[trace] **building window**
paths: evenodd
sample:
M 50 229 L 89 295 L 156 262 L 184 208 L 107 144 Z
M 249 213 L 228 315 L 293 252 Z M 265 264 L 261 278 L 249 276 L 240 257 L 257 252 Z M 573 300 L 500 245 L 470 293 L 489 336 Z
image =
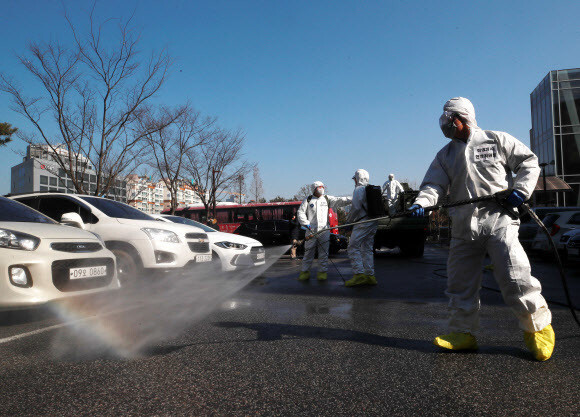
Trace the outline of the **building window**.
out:
M 48 185 L 48 177 L 44 175 L 40 175 L 40 184 Z
M 57 186 L 57 178 L 55 177 L 50 177 L 49 180 L 51 186 Z M 52 192 L 52 189 L 51 190 Z
M 40 191 L 48 191 L 48 187 L 46 186 L 40 186 Z

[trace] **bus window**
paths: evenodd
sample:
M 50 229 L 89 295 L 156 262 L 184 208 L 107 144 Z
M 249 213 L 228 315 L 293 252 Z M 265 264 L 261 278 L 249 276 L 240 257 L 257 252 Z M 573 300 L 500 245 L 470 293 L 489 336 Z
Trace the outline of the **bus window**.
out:
M 230 223 L 229 215 L 229 211 L 227 210 L 218 210 L 216 214 L 216 218 L 219 224 L 227 223 Z
M 261 211 L 261 219 L 264 220 L 272 220 L 273 218 L 273 209 L 271 208 L 262 208 Z

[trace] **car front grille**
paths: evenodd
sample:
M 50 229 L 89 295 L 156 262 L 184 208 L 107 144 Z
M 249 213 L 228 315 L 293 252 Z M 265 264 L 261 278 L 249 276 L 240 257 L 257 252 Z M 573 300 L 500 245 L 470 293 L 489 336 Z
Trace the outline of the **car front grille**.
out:
M 265 250 L 264 247 L 260 246 L 256 246 L 258 247 L 253 247 L 250 249 L 250 253 L 251 257 L 254 262 L 261 261 L 265 260 L 265 256 L 264 256 L 259 259 L 258 258 L 258 254 L 265 254 Z
M 74 253 L 85 253 L 94 252 L 98 251 L 102 249 L 102 244 L 95 242 L 56 242 L 55 243 L 51 243 L 50 247 L 54 250 L 58 251 Z
M 60 260 L 52 262 L 52 279 L 53 283 L 58 290 L 64 292 L 88 290 L 97 288 L 104 287 L 110 284 L 114 276 L 115 264 L 113 258 L 90 258 L 88 259 L 80 259 Z M 107 266 L 107 272 L 106 276 L 76 279 L 70 280 L 70 268 L 93 267 L 95 266 Z
M 192 252 L 199 253 L 205 253 L 209 252 L 210 249 L 209 242 L 188 242 L 189 247 Z
M 187 233 L 185 236 L 186 239 L 202 239 L 207 240 L 208 238 L 207 234 L 203 233 Z

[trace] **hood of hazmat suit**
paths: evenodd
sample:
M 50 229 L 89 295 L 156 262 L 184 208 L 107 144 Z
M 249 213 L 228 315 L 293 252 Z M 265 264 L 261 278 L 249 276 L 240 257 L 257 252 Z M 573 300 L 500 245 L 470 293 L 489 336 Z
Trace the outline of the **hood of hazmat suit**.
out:
M 312 193 L 314 193 L 318 187 L 325 187 L 323 182 L 320 181 L 316 181 L 312 183 L 311 188 Z
M 352 206 L 347 219 L 347 223 L 355 222 L 361 220 L 366 219 L 367 215 L 366 187 L 369 183 L 369 173 L 363 169 L 358 169 L 352 178 L 355 180 L 356 185 L 353 193 Z

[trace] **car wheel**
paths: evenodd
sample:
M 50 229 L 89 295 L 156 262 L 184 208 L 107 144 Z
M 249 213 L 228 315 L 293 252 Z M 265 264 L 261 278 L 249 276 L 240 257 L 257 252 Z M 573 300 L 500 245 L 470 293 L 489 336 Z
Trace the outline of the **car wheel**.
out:
M 133 285 L 136 281 L 139 270 L 138 264 L 131 254 L 121 249 L 113 248 L 115 249 L 111 249 L 116 258 L 116 266 L 118 278 L 122 285 Z

